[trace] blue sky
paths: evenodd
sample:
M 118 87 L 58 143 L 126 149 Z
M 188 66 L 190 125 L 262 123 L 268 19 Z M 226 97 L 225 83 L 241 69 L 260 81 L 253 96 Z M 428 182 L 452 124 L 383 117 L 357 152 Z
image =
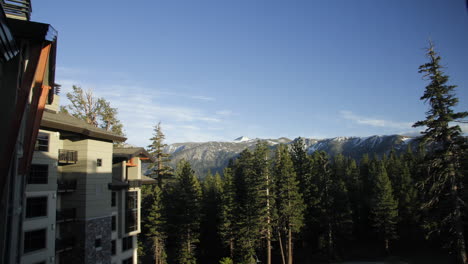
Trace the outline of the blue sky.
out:
M 128 143 L 146 146 L 156 123 L 160 120 L 168 143 L 191 141 L 231 140 L 242 135 L 253 138 L 303 137 L 322 138 L 341 136 L 366 136 L 378 134 L 414 134 L 411 124 L 424 118 L 427 107 L 419 99 L 427 83 L 418 72 L 418 66 L 426 62 L 425 53 L 429 37 L 435 43 L 452 84 L 458 85 L 459 111 L 468 110 L 468 13 L 464 0 L 367 0 L 277 1 L 273 0 L 197 1 L 123 1 L 117 0 L 75 1 L 43 0 L 33 2 L 32 20 L 52 24 L 59 32 L 57 67 L 57 82 L 62 84 L 62 103 L 66 103 L 65 94 L 73 84 L 93 90 L 96 95 L 104 97 L 117 107 L 128 137 Z

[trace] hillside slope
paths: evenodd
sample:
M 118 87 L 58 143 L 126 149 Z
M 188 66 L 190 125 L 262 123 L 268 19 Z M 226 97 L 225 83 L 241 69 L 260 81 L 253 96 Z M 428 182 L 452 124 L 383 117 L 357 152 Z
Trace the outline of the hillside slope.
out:
M 184 159 L 190 162 L 197 175 L 203 178 L 209 170 L 213 173 L 222 171 L 227 165 L 230 159 L 234 158 L 242 151 L 247 148 L 253 149 L 258 141 L 265 141 L 273 150 L 277 144 L 290 144 L 295 141 L 287 138 L 271 139 L 250 139 L 246 137 L 239 137 L 233 141 L 221 142 L 195 142 L 178 143 L 172 144 L 165 148 L 165 152 L 171 154 L 172 160 L 170 165 L 175 166 L 179 160 Z M 381 156 L 390 152 L 392 148 L 399 153 L 406 150 L 409 143 L 416 139 L 399 135 L 389 135 L 387 136 L 355 137 L 340 137 L 325 139 L 318 139 L 304 138 L 304 140 L 308 153 L 312 153 L 315 151 L 325 151 L 331 156 L 342 154 L 358 160 L 365 154 Z M 412 144 L 414 148 L 417 144 Z

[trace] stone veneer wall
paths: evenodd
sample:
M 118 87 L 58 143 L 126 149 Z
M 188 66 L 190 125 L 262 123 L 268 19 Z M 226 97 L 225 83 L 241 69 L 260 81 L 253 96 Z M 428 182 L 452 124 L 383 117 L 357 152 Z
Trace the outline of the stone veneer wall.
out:
M 75 245 L 71 250 L 60 253 L 59 259 L 60 259 L 59 263 L 74 264 L 95 264 L 99 263 L 104 264 L 111 264 L 111 216 L 88 220 L 83 220 L 72 223 L 68 223 L 61 231 L 63 237 L 72 236 L 75 238 Z M 96 250 L 95 241 L 97 236 L 101 236 L 101 248 Z
M 85 228 L 85 243 L 84 247 L 85 251 L 85 263 L 93 264 L 97 263 L 106 264 L 111 264 L 111 223 L 112 219 L 110 215 L 109 217 L 105 217 L 86 221 Z M 95 242 L 97 238 L 101 238 L 101 248 L 95 248 Z

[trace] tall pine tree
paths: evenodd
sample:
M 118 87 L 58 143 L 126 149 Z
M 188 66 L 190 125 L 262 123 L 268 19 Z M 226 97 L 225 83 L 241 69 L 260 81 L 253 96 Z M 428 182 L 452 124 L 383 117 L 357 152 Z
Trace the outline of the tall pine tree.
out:
M 353 218 L 354 234 L 357 239 L 360 234 L 359 231 L 359 227 L 362 226 L 363 196 L 362 185 L 362 181 L 358 166 L 357 165 L 355 160 L 351 159 L 346 166 L 346 186 L 348 191 L 350 204 L 351 209 L 353 213 Z
M 370 212 L 371 224 L 381 240 L 383 240 L 386 252 L 389 253 L 390 249 L 390 241 L 397 238 L 396 231 L 398 212 L 398 202 L 394 199 L 392 186 L 382 161 L 375 161 L 374 169 L 372 170 L 374 183 L 372 194 Z
M 157 179 L 159 188 L 162 188 L 163 184 L 163 179 L 167 179 L 173 175 L 173 170 L 168 164 L 170 161 L 170 154 L 164 153 L 164 148 L 168 145 L 164 143 L 165 136 L 162 130 L 160 121 L 154 128 L 154 133 L 152 138 L 150 138 L 151 144 L 147 148 L 148 152 L 155 158 L 156 162 L 150 166 L 151 171 L 150 176 Z
M 337 257 L 337 245 L 352 232 L 352 213 L 349 201 L 347 189 L 343 180 L 338 176 L 334 174 L 334 169 L 330 163 L 329 157 L 324 151 L 313 153 L 314 163 L 313 169 L 316 183 L 318 187 L 318 195 L 319 199 L 316 208 L 316 213 L 318 222 L 320 238 L 323 247 L 327 249 L 328 258 L 332 259 Z
M 202 218 L 201 223 L 200 246 L 200 260 L 204 263 L 217 263 L 223 255 L 223 247 L 221 238 L 217 228 L 220 226 L 222 219 L 222 182 L 221 177 L 218 172 L 214 176 L 209 173 L 203 182 L 202 189 Z
M 433 211 L 430 215 L 439 217 L 429 220 L 427 226 L 431 232 L 448 234 L 446 245 L 454 251 L 459 263 L 467 263 L 463 221 L 464 202 L 462 202 L 463 178 L 460 168 L 460 161 L 463 156 L 466 145 L 466 138 L 462 137 L 460 126 L 451 124 L 468 116 L 468 112 L 455 112 L 453 108 L 458 104 L 458 99 L 454 93 L 456 86 L 447 84 L 449 77 L 443 72 L 443 68 L 440 62 L 441 58 L 435 51 L 432 42 L 426 52 L 429 62 L 419 66 L 419 72 L 430 81 L 420 99 L 429 104 L 430 108 L 426 113 L 426 120 L 415 122 L 414 127 L 426 127 L 422 137 L 422 143 L 428 143 L 431 148 L 431 152 L 427 154 L 424 162 L 428 172 L 428 176 L 423 182 L 426 198 L 424 209 Z
M 224 178 L 223 182 L 221 200 L 221 222 L 218 228 L 223 244 L 228 247 L 229 251 L 229 255 L 232 260 L 234 253 L 234 225 L 235 199 L 235 188 L 233 176 L 232 172 L 233 166 L 231 161 L 227 168 L 225 168 L 223 174 Z
M 262 242 L 266 241 L 267 262 L 271 248 L 268 243 L 271 239 L 271 210 L 273 199 L 269 191 L 270 185 L 268 163 L 268 148 L 265 144 L 259 143 L 253 152 L 247 149 L 242 152 L 234 163 L 233 166 L 234 207 L 232 211 L 233 220 L 230 221 L 234 236 L 233 245 L 234 261 L 240 263 L 254 263 L 258 258 L 257 253 L 260 253 L 259 249 L 264 249 Z
M 153 259 L 155 264 L 162 264 L 166 263 L 165 238 L 166 238 L 165 229 L 166 222 L 163 216 L 162 191 L 157 185 L 153 186 L 144 186 L 142 190 L 142 224 L 143 228 L 142 232 L 139 236 L 139 239 L 151 245 L 150 248 L 153 254 Z M 146 250 L 149 246 L 144 245 L 143 249 Z M 145 239 L 140 239 L 143 235 Z
M 299 191 L 303 198 L 305 204 L 304 217 L 305 225 L 302 232 L 300 234 L 301 238 L 304 242 L 313 243 L 317 238 L 314 236 L 313 223 L 317 223 L 317 216 L 314 210 L 318 202 L 318 189 L 316 183 L 311 176 L 316 172 L 312 170 L 313 161 L 307 153 L 304 141 L 302 138 L 297 138 L 291 145 L 290 153 L 293 163 L 299 185 Z
M 301 195 L 299 191 L 299 184 L 290 155 L 286 146 L 282 145 L 277 148 L 273 172 L 275 181 L 276 191 L 276 202 L 278 225 L 277 223 L 278 233 L 283 235 L 278 238 L 280 245 L 283 245 L 282 237 L 286 238 L 286 244 L 287 253 L 283 254 L 283 263 L 286 255 L 288 264 L 293 264 L 293 234 L 298 233 L 304 223 L 303 211 L 305 206 Z
M 270 174 L 270 170 L 269 151 L 268 145 L 264 142 L 258 142 L 255 149 L 253 154 L 254 168 L 255 174 L 259 184 L 259 210 L 265 213 L 259 217 L 261 217 L 260 221 L 265 224 L 261 228 L 261 235 L 265 238 L 266 246 L 266 263 L 271 264 L 271 260 L 272 256 L 271 254 L 272 228 L 273 222 L 272 220 L 274 203 L 273 186 L 273 180 Z
M 153 254 L 154 260 L 156 264 L 161 264 L 166 262 L 165 242 L 166 238 L 165 233 L 165 224 L 163 220 L 162 183 L 162 175 L 166 176 L 172 174 L 172 169 L 165 164 L 168 160 L 168 156 L 162 152 L 165 145 L 162 143 L 164 139 L 164 135 L 161 130 L 160 123 L 155 128 L 155 135 L 150 139 L 153 142 L 148 147 L 149 153 L 155 157 L 156 157 L 156 162 L 150 165 L 151 172 L 150 175 L 158 179 L 158 187 L 148 186 L 143 187 L 142 192 L 142 217 L 144 233 L 146 237 L 140 236 L 145 243 L 143 243 L 143 249 L 146 249 L 150 243 Z
M 177 263 L 192 264 L 196 263 L 196 246 L 199 241 L 199 236 L 201 216 L 201 186 L 190 165 L 187 161 L 182 160 L 177 164 L 176 175 L 176 181 L 172 192 L 171 199 L 173 201 L 167 201 L 172 203 L 170 215 L 168 222 L 173 232 L 176 249 L 175 256 L 173 256 Z
M 243 151 L 235 162 L 233 172 L 233 181 L 235 190 L 232 228 L 234 235 L 234 254 L 233 258 L 236 263 L 255 263 L 256 248 L 262 236 L 261 234 L 263 223 L 260 222 L 264 212 L 260 206 L 261 202 L 261 198 L 262 182 L 255 175 L 253 157 L 252 153 L 247 149 Z

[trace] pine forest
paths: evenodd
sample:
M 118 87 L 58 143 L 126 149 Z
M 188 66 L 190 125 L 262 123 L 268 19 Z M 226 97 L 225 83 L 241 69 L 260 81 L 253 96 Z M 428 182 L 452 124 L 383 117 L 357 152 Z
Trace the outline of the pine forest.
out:
M 466 263 L 466 208 L 467 195 L 464 188 L 468 169 L 467 141 L 456 122 L 463 122 L 468 113 L 453 111 L 458 101 L 454 93 L 455 86 L 447 84 L 448 76 L 444 75 L 439 58 L 431 42 L 427 52 L 429 62 L 420 66 L 419 71 L 429 82 L 421 99 L 429 105 L 425 120 L 416 122 L 414 126 L 424 128 L 417 146 L 408 145 L 406 152 L 398 153 L 394 150 L 382 156 L 364 154 L 359 160 L 339 154 L 332 157 L 322 151 L 307 153 L 303 139 L 297 138 L 292 144 L 271 146 L 259 141 L 254 150 L 244 149 L 221 173 L 196 175 L 189 162 L 181 160 L 174 169 L 169 166 L 170 155 L 163 153 L 165 136 L 160 123 L 156 125 L 147 151 L 155 157 L 155 163 L 150 165 L 148 175 L 157 180 L 157 184 L 144 186 L 142 190 L 142 231 L 139 237 L 139 258 L 142 263 L 237 263 L 241 264 L 260 263 L 326 263 L 357 259 L 374 260 L 414 254 L 423 256 L 430 252 L 427 258 L 421 257 L 419 264 L 428 261 Z

